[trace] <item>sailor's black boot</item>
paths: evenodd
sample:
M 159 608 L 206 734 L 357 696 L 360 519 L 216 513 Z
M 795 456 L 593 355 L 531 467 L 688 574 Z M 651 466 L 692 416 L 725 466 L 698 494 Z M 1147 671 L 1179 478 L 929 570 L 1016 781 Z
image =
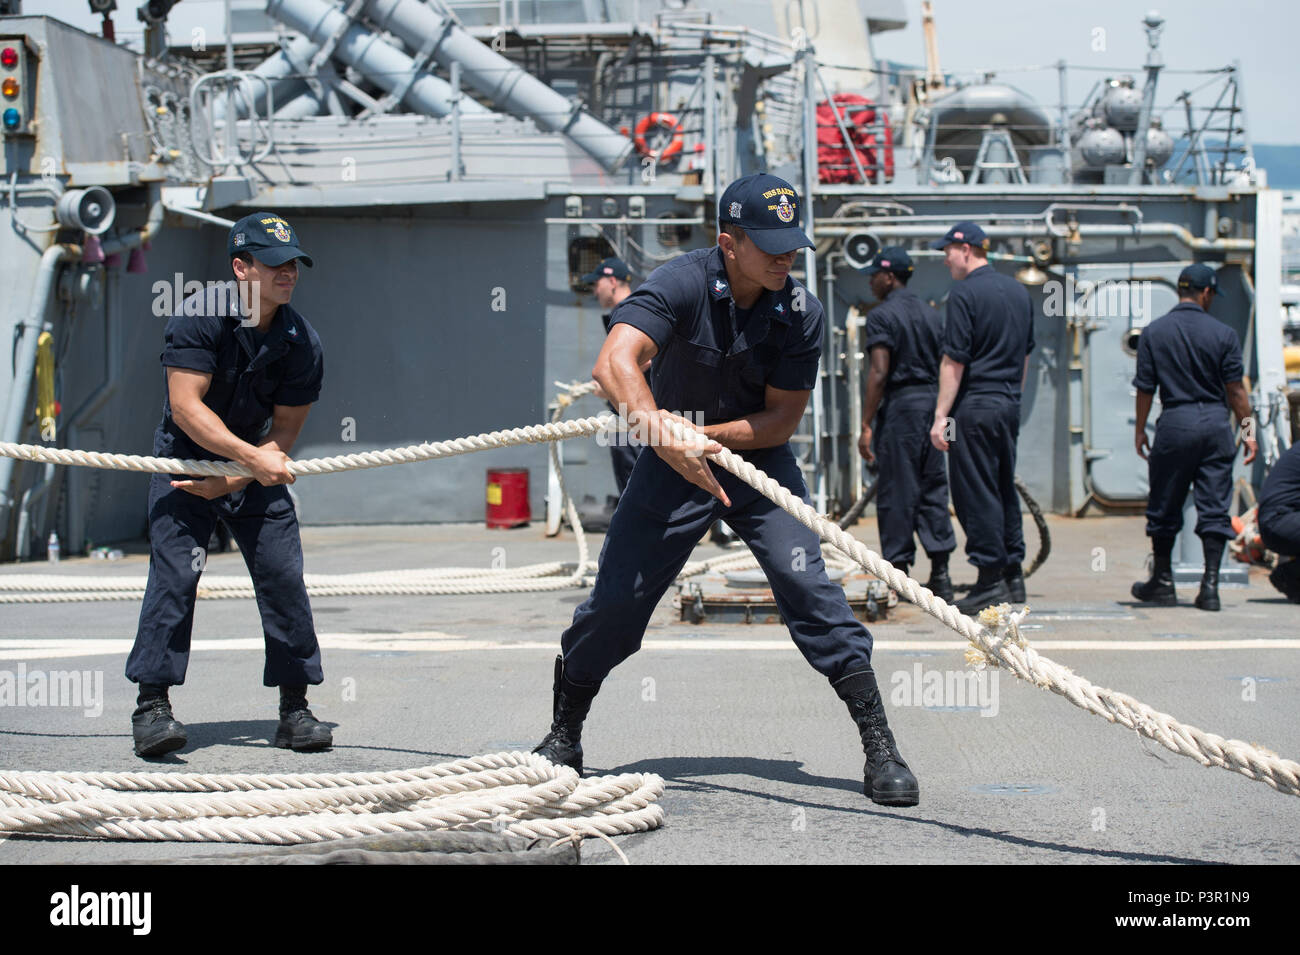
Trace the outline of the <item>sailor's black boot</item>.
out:
M 279 748 L 290 748 L 296 751 L 314 751 L 326 749 L 332 746 L 332 733 L 328 727 L 316 719 L 308 707 L 305 685 L 280 687 L 279 723 L 273 745 Z
M 1176 596 L 1171 565 L 1174 536 L 1158 536 L 1152 538 L 1153 552 L 1153 564 L 1151 576 L 1146 582 L 1137 582 L 1132 585 L 1131 593 L 1137 600 L 1163 606 L 1176 606 Z
M 900 754 L 887 722 L 883 703 L 873 670 L 869 668 L 846 676 L 833 685 L 837 693 L 846 703 L 859 730 L 866 759 L 864 767 L 864 794 L 877 804 L 892 806 L 913 806 L 919 803 L 919 784 Z
M 954 598 L 953 586 L 949 574 L 949 552 L 928 554 L 931 564 L 930 577 L 925 586 L 933 593 L 945 601 L 951 603 Z
M 1011 595 L 1004 578 L 1002 566 L 978 567 L 978 580 L 968 595 L 955 605 L 962 614 L 974 615 L 989 606 L 1011 601 Z
M 1281 558 L 1278 564 L 1269 576 L 1270 583 L 1293 603 L 1300 603 L 1300 558 Z
M 553 697 L 553 720 L 550 731 L 533 751 L 558 765 L 567 765 L 581 773 L 583 769 L 583 755 L 581 743 L 581 731 L 593 700 L 599 689 L 599 685 L 576 684 L 565 676 L 563 657 L 557 655 L 554 672 Z
M 1194 602 L 1197 608 L 1206 611 L 1217 611 L 1221 610 L 1218 589 L 1220 567 L 1226 540 L 1218 536 L 1207 536 L 1202 540 L 1205 566 L 1198 594 Z
M 1009 593 L 1009 598 L 1012 603 L 1020 604 L 1026 602 L 1026 592 L 1022 564 L 1013 562 L 1006 565 L 1003 571 L 1003 577 Z
M 168 696 L 168 687 L 163 685 L 140 684 L 136 708 L 132 716 L 132 726 L 135 755 L 142 757 L 160 756 L 183 747 L 187 741 L 185 726 L 174 718 Z

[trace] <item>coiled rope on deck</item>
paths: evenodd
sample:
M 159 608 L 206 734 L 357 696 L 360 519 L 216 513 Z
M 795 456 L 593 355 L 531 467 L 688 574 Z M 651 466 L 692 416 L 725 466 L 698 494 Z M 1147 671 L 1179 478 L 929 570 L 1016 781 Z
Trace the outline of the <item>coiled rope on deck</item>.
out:
M 654 829 L 663 824 L 663 780 L 655 774 L 634 773 L 581 779 L 577 772 L 533 754 L 508 751 L 411 770 L 379 773 L 249 774 L 0 772 L 0 832 L 90 836 L 109 839 L 203 842 L 233 842 L 284 845 L 408 831 L 449 830 L 484 830 L 530 837 L 610 836 Z
M 1183 723 L 1125 694 L 1099 687 L 1036 652 L 1020 633 L 1019 625 L 1027 610 L 1013 613 L 1008 605 L 983 610 L 978 621 L 963 614 L 893 566 L 737 454 L 725 449 L 705 456 L 763 494 L 827 542 L 968 641 L 967 661 L 977 666 L 993 665 L 1005 668 L 1019 678 L 1060 695 L 1086 711 L 1129 728 L 1177 753 L 1263 782 L 1280 792 L 1300 796 L 1300 764 L 1247 742 L 1223 738 Z M 424 460 L 514 445 L 589 436 L 611 427 L 615 416 L 607 414 L 396 449 L 293 462 L 287 466 L 296 476 Z M 74 451 L 0 443 L 0 454 L 29 460 L 164 473 L 208 473 L 243 476 L 249 473 L 238 464 L 192 461 Z M 662 422 L 679 440 L 705 441 L 701 435 L 672 418 Z

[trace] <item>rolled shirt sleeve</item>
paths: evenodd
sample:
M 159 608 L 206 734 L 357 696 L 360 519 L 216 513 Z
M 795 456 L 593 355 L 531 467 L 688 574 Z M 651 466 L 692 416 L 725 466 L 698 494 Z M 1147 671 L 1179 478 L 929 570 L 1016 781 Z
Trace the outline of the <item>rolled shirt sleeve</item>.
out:
M 895 324 L 890 318 L 887 311 L 882 307 L 878 307 L 867 314 L 864 346 L 869 349 L 878 345 L 882 345 L 892 350 L 897 349 Z
M 1229 329 L 1226 344 L 1220 366 L 1222 381 L 1226 384 L 1241 381 L 1244 373 L 1242 352 L 1236 334 Z
M 1155 366 L 1151 351 L 1149 340 L 1145 335 L 1140 335 L 1137 352 L 1136 373 L 1132 383 L 1136 389 L 1148 394 L 1154 394 L 1158 386 Z
M 942 353 L 961 365 L 969 365 L 972 354 L 972 311 L 971 304 L 967 299 L 966 289 L 957 283 L 950 293 L 947 304 Z
M 171 317 L 166 324 L 164 338 L 164 349 L 161 355 L 161 364 L 165 367 L 175 367 L 212 374 L 216 370 L 220 339 L 222 319 L 203 315 L 187 315 L 182 313 Z
M 683 300 L 687 291 L 679 284 L 662 281 L 662 277 L 657 272 L 651 274 L 643 284 L 615 307 L 609 317 L 609 329 L 620 323 L 627 324 L 641 331 L 653 340 L 659 350 L 663 351 L 671 339 L 678 322 L 678 316 L 686 313 L 682 310 L 694 304 Z

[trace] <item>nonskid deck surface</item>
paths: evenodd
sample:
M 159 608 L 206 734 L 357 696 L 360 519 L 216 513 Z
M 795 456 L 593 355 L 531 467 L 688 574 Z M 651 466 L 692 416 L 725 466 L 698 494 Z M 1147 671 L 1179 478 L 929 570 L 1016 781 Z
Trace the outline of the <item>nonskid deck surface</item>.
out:
M 667 597 L 654 616 L 642 651 L 613 672 L 595 703 L 584 739 L 588 773 L 652 771 L 666 778 L 666 828 L 617 840 L 633 862 L 1048 862 L 1297 862 L 1293 799 L 1233 773 L 1202 767 L 1006 674 L 968 677 L 956 635 L 913 607 L 901 606 L 871 629 L 878 643 L 874 659 L 899 745 L 921 781 L 922 804 L 909 810 L 875 807 L 861 795 L 861 754 L 853 724 L 827 684 L 801 659 L 780 625 L 682 624 Z M 536 744 L 549 721 L 551 664 L 562 629 L 585 594 L 577 591 L 489 596 L 320 598 L 313 601 L 327 681 L 310 696 L 317 716 L 335 725 L 333 751 L 304 755 L 273 748 L 276 696 L 261 685 L 260 625 L 252 600 L 201 601 L 188 683 L 172 692 L 177 716 L 189 726 L 190 745 L 162 762 L 147 763 L 132 756 L 128 724 L 135 690 L 121 674 L 140 608 L 135 601 L 5 606 L 0 612 L 0 680 L 78 669 L 103 696 L 67 705 L 0 705 L 0 769 L 235 772 L 357 771 L 407 768 Z M 1257 569 L 1247 589 L 1222 589 L 1224 612 L 1210 615 L 1191 608 L 1192 588 L 1179 589 L 1185 605 L 1169 609 L 1138 607 L 1127 594 L 1148 554 L 1140 517 L 1052 518 L 1053 557 L 1028 583 L 1028 637 L 1040 651 L 1098 684 L 1116 689 L 1204 730 L 1261 744 L 1288 758 L 1300 755 L 1300 607 L 1285 602 Z M 337 573 L 433 566 L 507 566 L 573 558 L 573 539 L 546 540 L 537 525 L 509 532 L 459 525 L 306 528 L 307 571 Z M 246 852 L 247 846 L 99 842 L 70 838 L 11 837 L 0 842 L 0 863 L 111 861 Z M 121 561 L 67 560 L 58 573 L 143 575 L 148 557 L 137 549 Z M 237 553 L 211 556 L 208 573 L 242 573 Z M 602 842 L 589 840 L 584 861 L 618 861 Z M 875 548 L 875 521 L 868 518 L 852 532 Z M 46 573 L 44 563 L 0 568 L 4 574 Z M 957 583 L 973 581 L 974 570 L 955 560 Z

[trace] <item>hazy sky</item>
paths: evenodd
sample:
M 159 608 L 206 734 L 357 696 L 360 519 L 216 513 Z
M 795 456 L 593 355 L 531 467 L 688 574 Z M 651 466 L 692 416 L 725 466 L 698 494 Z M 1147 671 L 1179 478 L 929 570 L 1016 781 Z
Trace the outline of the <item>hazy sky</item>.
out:
M 1080 3 L 1051 0 L 991 0 L 982 4 L 965 0 L 934 0 L 941 65 L 947 72 L 1053 63 L 1064 58 L 1069 64 L 1134 72 L 1140 83 L 1147 47 L 1141 21 L 1154 4 L 1132 0 L 1090 0 Z M 1300 74 L 1296 49 L 1300 41 L 1300 4 L 1292 0 L 1171 0 L 1155 6 L 1166 19 L 1160 47 L 1167 68 L 1193 70 L 1225 66 L 1238 59 L 1242 66 L 1251 139 L 1259 143 L 1300 144 L 1300 114 L 1295 101 Z M 874 38 L 878 57 L 921 64 L 924 52 L 920 21 L 920 0 L 904 0 L 910 23 L 905 30 L 887 32 Z M 186 36 L 196 24 L 220 33 L 222 0 L 184 0 L 171 14 L 172 35 Z M 53 15 L 96 33 L 99 19 L 90 15 L 86 0 L 25 0 L 24 13 Z M 1045 103 L 1058 101 L 1055 70 L 1036 73 L 1003 73 L 1000 78 L 1029 92 Z M 138 34 L 141 27 L 134 14 L 141 0 L 118 0 L 119 8 L 114 16 L 120 39 Z M 1165 74 L 1157 97 L 1162 104 L 1208 78 Z M 1072 104 L 1081 101 L 1101 73 L 1071 73 L 1068 94 Z

